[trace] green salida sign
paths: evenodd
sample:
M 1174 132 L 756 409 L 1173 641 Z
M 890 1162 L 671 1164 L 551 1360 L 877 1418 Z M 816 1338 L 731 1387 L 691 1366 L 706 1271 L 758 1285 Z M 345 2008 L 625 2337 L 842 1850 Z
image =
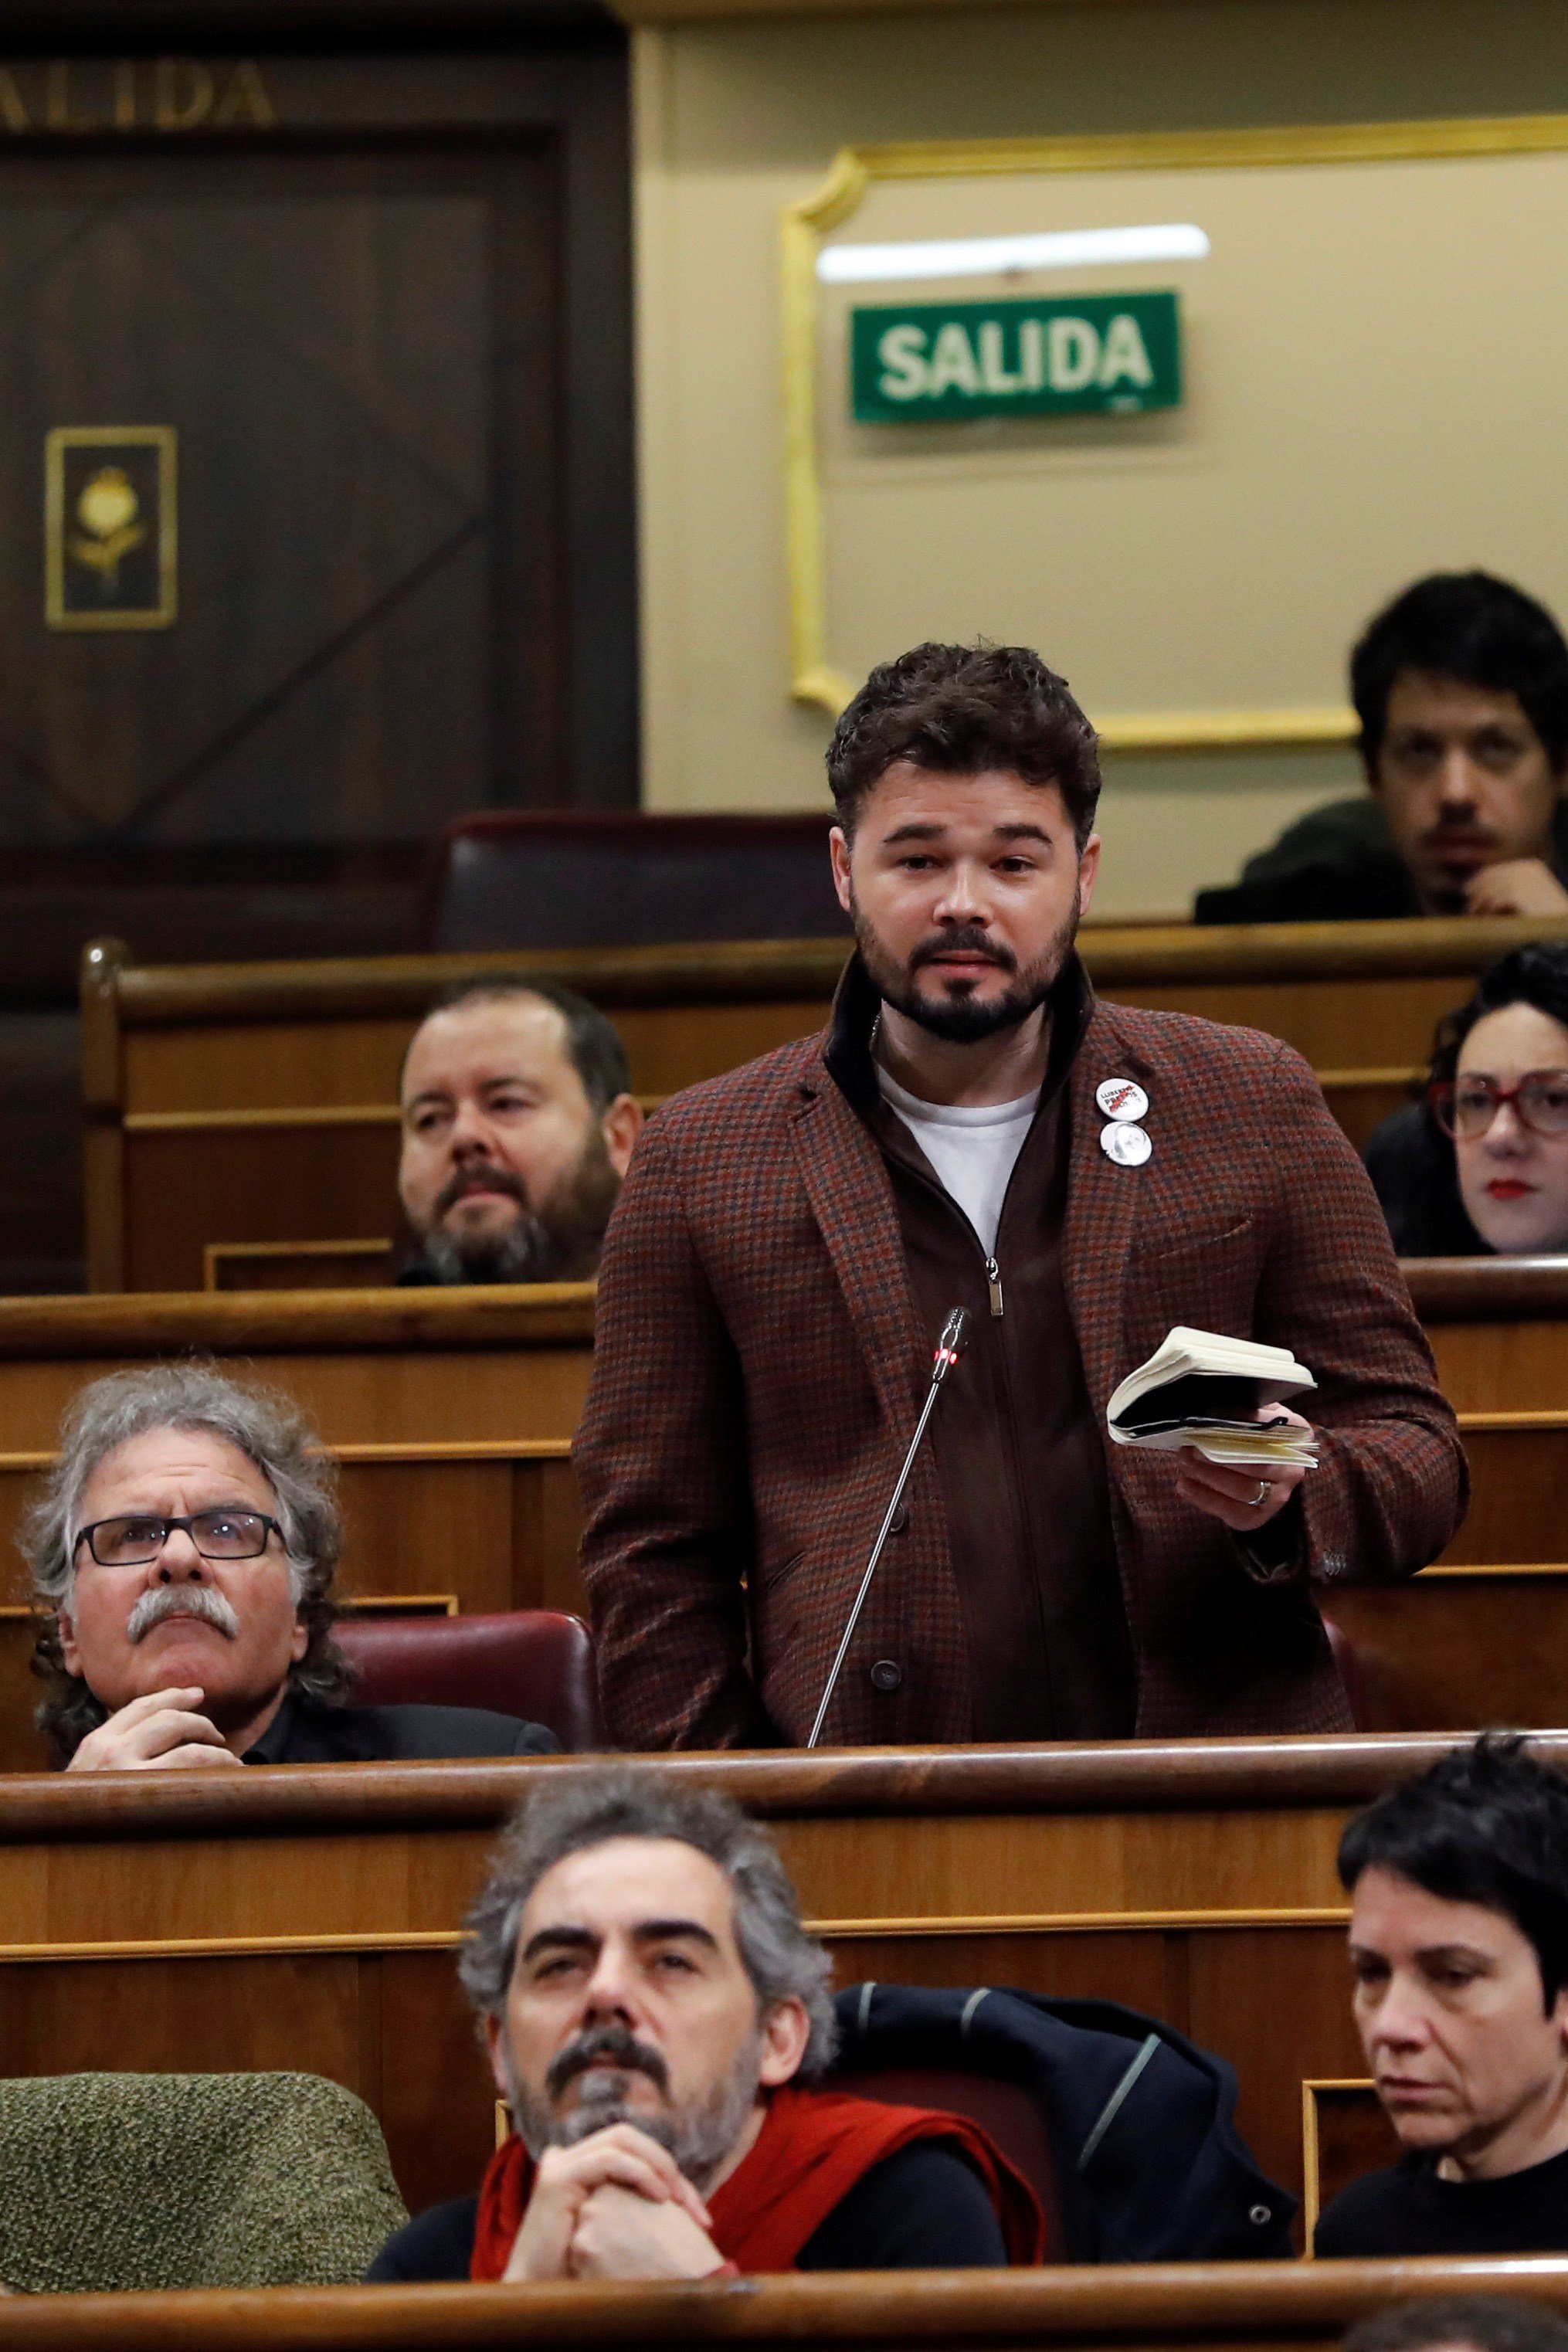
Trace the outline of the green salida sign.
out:
M 852 415 L 857 422 L 935 421 L 1011 415 L 1130 414 L 1180 404 L 1182 394 L 1179 298 L 1174 290 L 1058 299 L 856 308 L 851 321 Z

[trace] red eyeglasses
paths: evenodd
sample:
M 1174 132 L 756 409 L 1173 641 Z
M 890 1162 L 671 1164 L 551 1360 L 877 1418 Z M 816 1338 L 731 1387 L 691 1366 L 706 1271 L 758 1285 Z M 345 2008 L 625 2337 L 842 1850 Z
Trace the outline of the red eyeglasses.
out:
M 1521 1126 L 1542 1138 L 1568 1134 L 1568 1069 L 1529 1071 L 1513 1087 L 1503 1088 L 1483 1076 L 1466 1076 L 1429 1087 L 1427 1099 L 1439 1126 L 1452 1138 L 1477 1140 L 1489 1131 L 1500 1107 L 1510 1104 Z

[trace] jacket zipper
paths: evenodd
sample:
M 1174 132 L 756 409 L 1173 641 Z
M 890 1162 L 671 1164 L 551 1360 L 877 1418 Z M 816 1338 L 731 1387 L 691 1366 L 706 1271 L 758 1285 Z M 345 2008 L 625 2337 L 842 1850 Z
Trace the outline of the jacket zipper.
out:
M 1004 1315 L 1004 1299 L 1002 1283 L 996 1260 L 994 1255 L 988 1255 L 985 1259 L 985 1272 L 989 1294 L 990 1313 L 994 1319 L 1001 1319 Z

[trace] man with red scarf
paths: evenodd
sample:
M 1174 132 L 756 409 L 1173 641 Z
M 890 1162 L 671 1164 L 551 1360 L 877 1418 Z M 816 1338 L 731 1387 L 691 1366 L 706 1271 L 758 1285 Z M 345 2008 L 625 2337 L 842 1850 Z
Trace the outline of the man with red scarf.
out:
M 522 1811 L 472 1913 L 459 1965 L 515 2127 L 490 2163 L 479 2194 L 429 2210 L 390 2239 L 368 2273 L 373 2281 L 692 2278 L 777 2271 L 998 2265 L 1042 2259 L 1044 2221 L 1030 2189 L 975 2126 L 957 2116 L 850 2097 L 815 2086 L 833 2055 L 828 1955 L 802 1927 L 795 1894 L 772 1842 L 724 1798 L 672 1784 L 655 1769 L 612 1767 L 552 1774 Z

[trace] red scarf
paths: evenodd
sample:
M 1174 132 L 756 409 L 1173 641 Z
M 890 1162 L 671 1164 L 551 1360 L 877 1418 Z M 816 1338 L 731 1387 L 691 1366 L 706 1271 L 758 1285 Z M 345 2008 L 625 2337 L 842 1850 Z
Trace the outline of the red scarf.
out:
M 1032 2189 L 978 2126 L 964 2117 L 941 2111 L 891 2105 L 834 2093 L 787 2086 L 772 2094 L 760 2133 L 741 2164 L 708 2200 L 714 2242 L 724 2258 L 747 2274 L 789 2271 L 817 2228 L 871 2168 L 910 2143 L 936 2138 L 955 2145 L 979 2169 L 1002 2226 L 1011 2265 L 1036 2265 L 1045 2258 L 1045 2220 Z M 500 2280 L 531 2192 L 534 2166 L 521 2140 L 512 2134 L 493 2156 L 481 2184 L 470 2272 L 474 2282 Z

